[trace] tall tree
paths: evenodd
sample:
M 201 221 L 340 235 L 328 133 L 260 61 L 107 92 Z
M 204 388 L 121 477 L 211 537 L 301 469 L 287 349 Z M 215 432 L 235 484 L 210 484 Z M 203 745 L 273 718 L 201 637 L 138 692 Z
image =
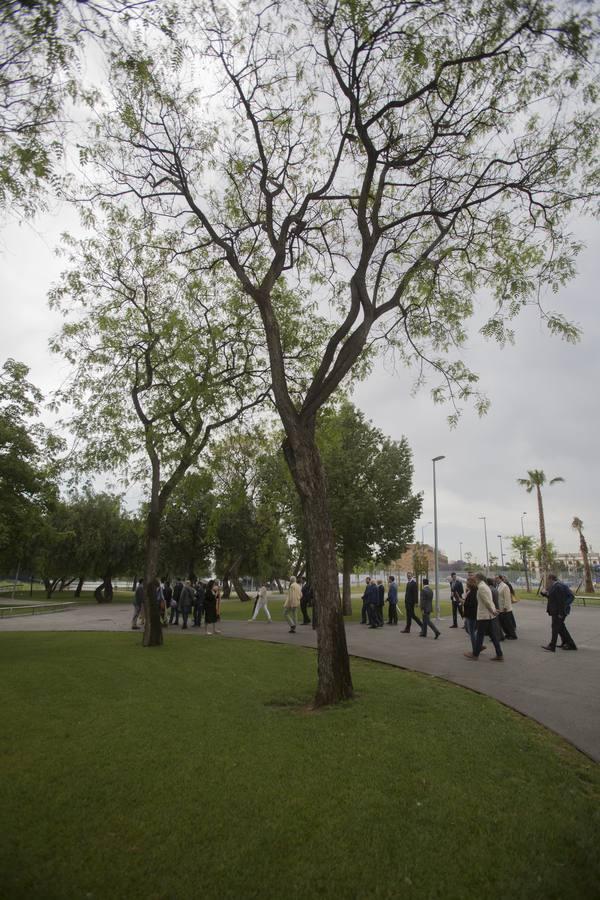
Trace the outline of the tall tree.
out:
M 212 476 L 206 469 L 187 473 L 172 494 L 165 508 L 162 532 L 160 563 L 162 573 L 166 576 L 186 575 L 188 577 L 197 576 L 207 571 L 210 567 L 209 559 L 212 548 L 209 532 L 209 526 L 215 501 Z
M 585 589 L 587 593 L 594 593 L 594 587 L 590 563 L 589 560 L 588 545 L 583 533 L 583 523 L 581 519 L 577 517 L 574 517 L 572 523 L 572 528 L 578 532 L 580 541 L 580 550 L 583 563 L 585 582 Z
M 566 7 L 527 0 L 495 5 L 483 0 L 439 0 L 435 3 L 316 0 L 264 3 L 252 0 L 233 12 L 223 6 L 183 6 L 189 56 L 183 47 L 176 73 L 162 64 L 168 53 L 144 42 L 113 70 L 114 107 L 102 123 L 100 141 L 87 157 L 100 168 L 100 191 L 112 195 L 128 192 L 170 219 L 189 213 L 181 230 L 181 248 L 205 246 L 214 265 L 226 265 L 259 311 L 270 363 L 275 403 L 285 432 L 284 453 L 302 504 L 311 573 L 319 607 L 317 705 L 351 697 L 352 683 L 338 589 L 335 540 L 328 508 L 326 477 L 316 442 L 316 416 L 353 369 L 371 358 L 375 340 L 392 345 L 404 361 L 430 367 L 440 378 L 433 399 L 452 398 L 458 403 L 473 393 L 476 378 L 453 353 L 466 336 L 465 323 L 486 295 L 494 299 L 482 334 L 501 343 L 512 336 L 509 322 L 547 284 L 557 288 L 572 275 L 575 249 L 568 232 L 568 217 L 595 192 L 596 94 L 589 58 L 592 24 Z M 307 318 L 317 301 L 328 305 L 329 325 L 324 338 L 304 361 L 304 379 L 289 367 L 295 352 L 282 339 L 281 283 L 286 277 L 300 286 Z M 573 340 L 577 333 L 559 314 L 542 312 L 550 330 Z M 199 60 L 212 74 L 199 86 L 193 75 Z
M 548 545 L 546 537 L 546 530 L 542 494 L 541 488 L 547 483 L 551 486 L 555 484 L 564 482 L 563 477 L 556 477 L 547 482 L 545 474 L 542 470 L 528 470 L 526 478 L 517 479 L 518 483 L 525 487 L 526 491 L 530 493 L 535 490 L 537 499 L 539 522 L 540 544 L 540 562 L 541 574 L 544 587 L 546 586 L 546 581 L 549 570 L 548 565 Z
M 76 409 L 69 423 L 81 447 L 78 458 L 83 469 L 129 471 L 129 476 L 146 482 L 148 495 L 145 542 L 146 623 L 143 640 L 145 646 L 161 644 L 163 639 L 156 590 L 159 570 L 161 523 L 167 502 L 191 466 L 197 463 L 212 434 L 264 400 L 270 389 L 249 303 L 223 279 L 205 282 L 194 271 L 202 260 L 179 256 L 176 234 L 157 233 L 151 217 L 135 218 L 124 208 L 105 207 L 102 219 L 89 214 L 87 221 L 95 236 L 78 241 L 64 238 L 72 264 L 51 294 L 51 304 L 64 312 L 68 320 L 50 346 L 73 364 L 73 374 L 58 396 Z
M 413 536 L 414 524 L 421 511 L 421 494 L 411 494 L 413 469 L 411 451 L 405 438 L 394 442 L 366 420 L 365 416 L 348 401 L 343 401 L 339 407 L 323 410 L 317 424 L 317 441 L 325 469 L 332 522 L 335 534 L 337 552 L 342 562 L 343 584 L 342 600 L 344 615 L 352 613 L 350 574 L 359 561 L 369 559 L 379 563 L 386 563 L 399 557 Z

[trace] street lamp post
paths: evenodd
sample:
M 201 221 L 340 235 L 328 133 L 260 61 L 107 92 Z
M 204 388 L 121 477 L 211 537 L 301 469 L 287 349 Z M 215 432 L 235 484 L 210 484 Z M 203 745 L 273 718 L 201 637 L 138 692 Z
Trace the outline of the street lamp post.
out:
M 527 554 L 526 553 L 525 546 L 523 546 L 523 550 L 522 555 L 525 574 L 527 592 L 530 592 Z M 523 541 L 525 536 L 524 531 L 523 519 L 527 514 L 527 512 L 523 512 L 521 516 L 521 528 Z
M 436 618 L 440 619 L 439 591 L 438 584 L 438 570 L 439 566 L 438 557 L 438 539 L 437 516 L 436 478 L 436 462 L 445 459 L 445 456 L 441 455 L 432 459 L 433 469 L 433 489 L 434 511 L 434 561 L 435 583 L 435 592 Z
M 500 541 L 501 561 L 501 566 L 504 570 L 504 564 L 503 543 L 503 535 L 499 534 L 497 535 Z
M 462 555 L 462 551 L 463 541 L 459 542 L 460 552 L 459 558 L 462 564 L 462 559 L 463 559 Z
M 422 535 L 422 544 L 424 547 L 424 534 L 425 528 L 432 524 L 431 522 L 427 522 L 426 524 L 421 527 Z
M 489 573 L 489 554 L 488 545 L 487 532 L 486 517 L 482 516 L 478 518 L 483 521 L 484 525 L 485 546 L 486 550 L 486 575 L 490 574 Z

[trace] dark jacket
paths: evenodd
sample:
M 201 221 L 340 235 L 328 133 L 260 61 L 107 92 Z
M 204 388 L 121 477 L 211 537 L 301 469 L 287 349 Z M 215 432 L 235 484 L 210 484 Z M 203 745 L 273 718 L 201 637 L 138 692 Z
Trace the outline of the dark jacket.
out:
M 379 584 L 381 585 L 377 585 L 378 595 L 378 602 L 380 606 L 383 606 L 385 601 L 385 588 L 383 584 Z
M 477 618 L 477 607 L 478 603 L 477 598 L 477 587 L 472 587 L 467 590 L 463 605 L 463 614 L 465 619 L 476 620 Z
M 412 580 L 407 583 L 405 593 L 405 602 L 415 604 L 418 602 L 418 588 L 416 580 Z
M 177 604 L 178 603 L 183 589 L 183 584 L 179 579 L 175 584 L 173 590 L 173 598 Z
M 431 614 L 433 607 L 433 591 L 429 585 L 425 585 L 421 590 L 420 607 L 423 613 Z
M 553 583 L 546 595 L 547 597 L 547 605 L 546 610 L 549 616 L 556 615 L 565 616 L 567 609 L 567 600 L 568 592 L 566 587 L 562 582 L 558 581 Z
M 191 608 L 194 600 L 194 593 L 191 586 L 185 585 L 182 590 L 179 599 L 179 608 L 183 610 Z
M 397 590 L 397 586 L 395 582 L 391 582 L 389 586 L 388 593 L 388 602 L 392 605 L 397 604 L 398 599 Z
M 451 593 L 454 600 L 457 601 L 461 600 L 463 596 L 463 585 L 460 579 L 456 578 L 451 584 Z
M 368 604 L 378 605 L 379 599 L 379 594 L 377 586 L 375 583 L 371 582 L 366 588 L 364 595 L 365 602 Z

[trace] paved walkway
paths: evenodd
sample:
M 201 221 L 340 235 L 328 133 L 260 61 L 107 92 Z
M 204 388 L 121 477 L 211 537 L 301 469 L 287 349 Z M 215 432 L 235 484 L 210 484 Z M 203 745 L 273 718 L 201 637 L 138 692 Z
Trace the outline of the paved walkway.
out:
M 519 641 L 504 642 L 505 664 L 491 665 L 487 650 L 476 663 L 465 659 L 462 652 L 471 648 L 463 629 L 449 629 L 449 620 L 441 620 L 442 637 L 438 640 L 418 638 L 418 629 L 407 635 L 401 633 L 402 625 L 374 630 L 352 623 L 346 625 L 349 651 L 353 655 L 436 676 L 493 697 L 561 735 L 600 763 L 600 607 L 577 607 L 569 618 L 568 625 L 579 648 L 578 653 L 557 650 L 555 654 L 542 652 L 540 645 L 549 642 L 550 621 L 541 602 L 523 601 L 514 608 L 519 628 Z M 0 620 L 0 632 L 33 631 L 119 631 L 128 629 L 132 611 L 130 605 L 117 604 L 110 606 L 83 606 L 61 613 Z M 222 626 L 223 636 L 316 647 L 316 635 L 310 626 L 299 626 L 296 635 L 290 635 L 286 624 L 280 620 L 268 625 L 264 620 L 255 622 L 224 620 Z M 219 640 L 218 636 L 206 638 L 193 627 L 184 632 L 172 627 L 167 633 L 167 639 L 174 635 L 179 639 Z M 271 613 L 277 615 L 281 601 L 271 602 Z

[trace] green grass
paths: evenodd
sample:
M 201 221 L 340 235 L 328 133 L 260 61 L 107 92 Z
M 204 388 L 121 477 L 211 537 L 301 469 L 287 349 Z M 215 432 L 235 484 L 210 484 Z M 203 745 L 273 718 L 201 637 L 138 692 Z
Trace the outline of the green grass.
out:
M 169 900 L 204 898 L 441 898 L 445 900 L 585 898 L 595 896 L 600 875 L 597 846 L 600 817 L 600 768 L 556 737 L 490 699 L 428 677 L 358 660 L 352 665 L 358 699 L 335 708 L 312 713 L 306 706 L 313 688 L 315 660 L 313 651 L 217 638 L 169 642 L 160 649 L 144 650 L 133 634 L 16 634 L 0 634 L 1 765 L 0 862 L 3 898 Z

